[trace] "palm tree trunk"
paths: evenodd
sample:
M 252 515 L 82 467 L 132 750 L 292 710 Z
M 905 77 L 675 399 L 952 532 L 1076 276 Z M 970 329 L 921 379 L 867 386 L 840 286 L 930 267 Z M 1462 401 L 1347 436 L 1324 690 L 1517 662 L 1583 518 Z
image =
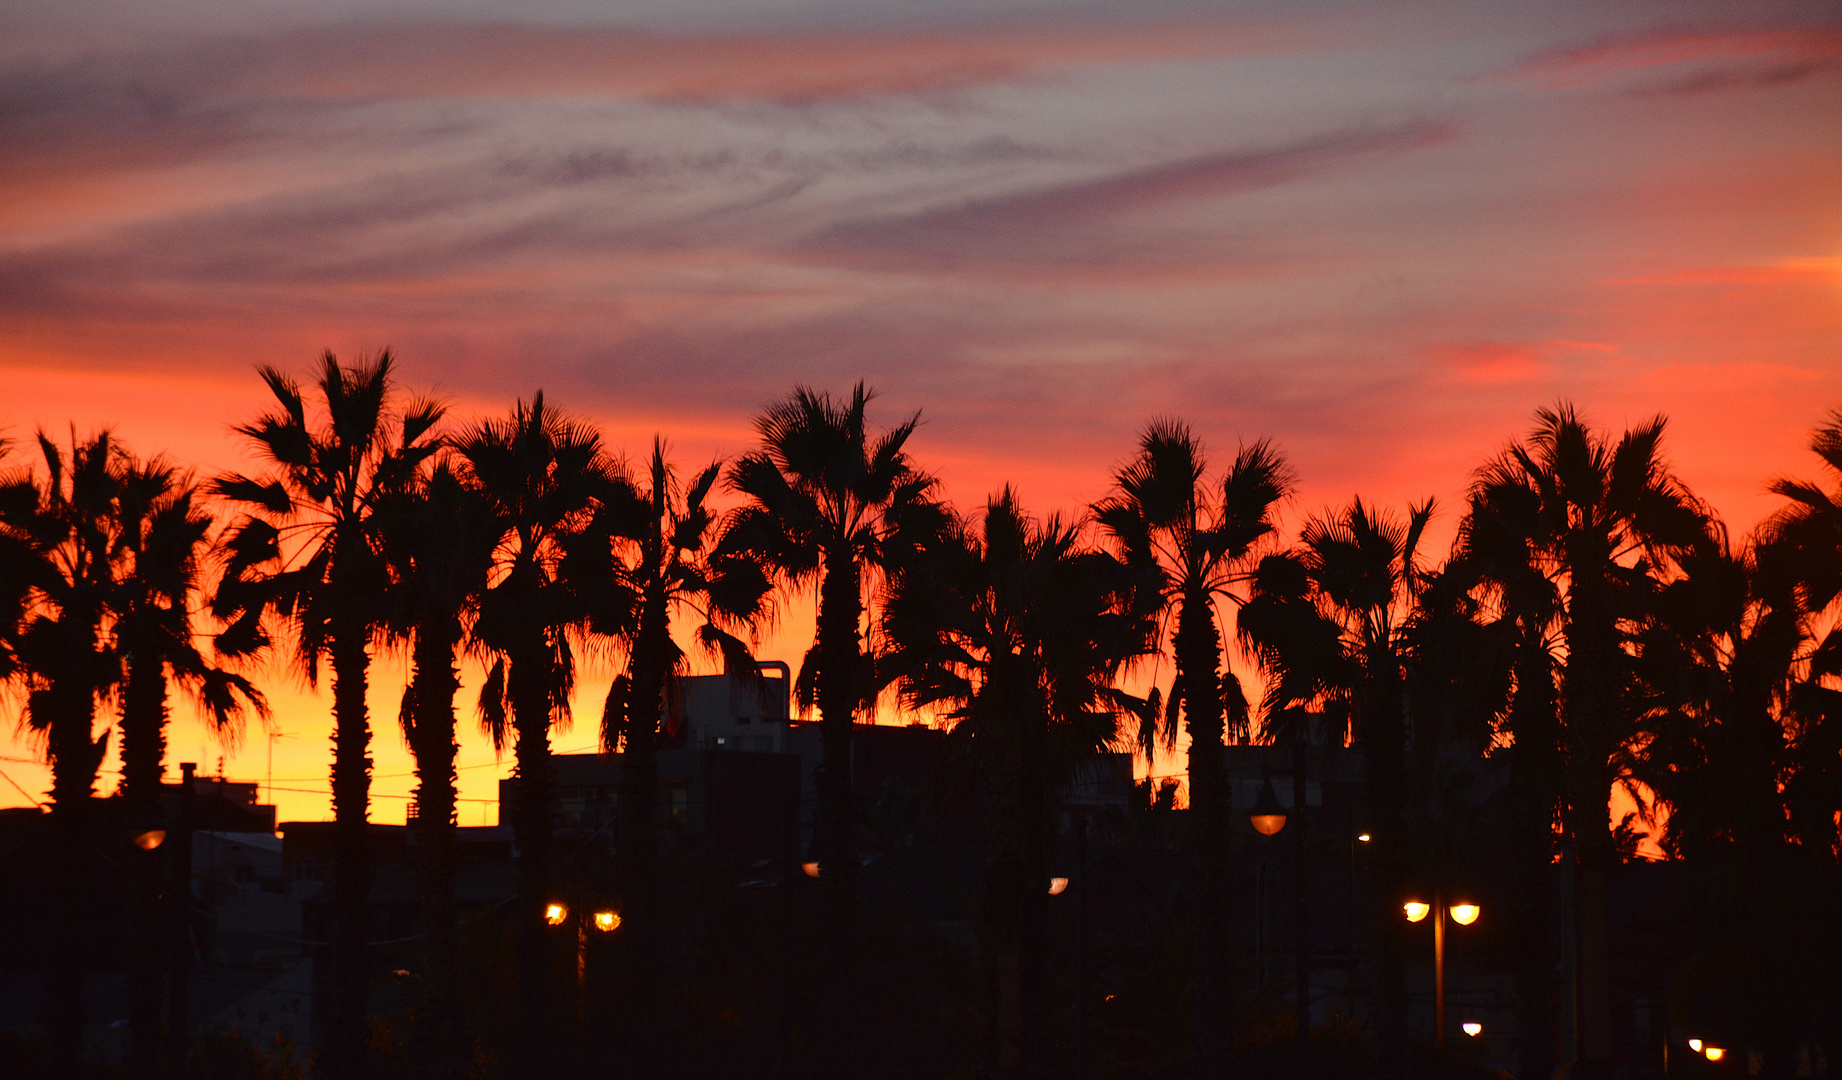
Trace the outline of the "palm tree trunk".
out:
M 129 1035 L 126 1058 L 128 1080 L 152 1080 L 158 1073 L 162 1012 L 162 953 L 166 937 L 161 932 L 160 878 L 164 860 L 160 849 L 144 850 L 132 843 L 134 836 L 159 827 L 159 794 L 162 777 L 168 715 L 164 664 L 141 653 L 130 653 L 122 711 L 122 793 L 129 843 L 120 847 L 130 867 L 130 919 L 134 929 L 130 939 L 128 986 Z
M 553 1005 L 550 939 L 544 917 L 545 906 L 553 899 L 550 860 L 552 841 L 552 770 L 549 737 L 553 675 L 550 646 L 540 636 L 524 642 L 510 659 L 509 688 L 516 734 L 517 786 L 512 825 L 518 856 L 517 898 L 514 916 L 516 987 L 512 1076 L 540 1080 L 547 1076 L 546 1064 L 558 1049 L 552 1038 L 558 1027 Z
M 1550 900 L 1554 812 L 1560 792 L 1554 693 L 1547 654 L 1538 637 L 1520 644 L 1510 718 L 1514 741 L 1510 783 L 1510 826 L 1517 851 L 1514 870 L 1520 881 L 1511 917 L 1516 928 L 1514 958 L 1520 1025 L 1520 1075 L 1549 1076 L 1555 1065 L 1556 1025 Z
M 659 789 L 657 738 L 665 703 L 665 687 L 671 643 L 665 590 L 656 581 L 646 589 L 629 669 L 629 695 L 622 744 L 618 847 L 622 885 L 622 928 L 627 963 L 621 1017 L 630 1034 L 627 1044 L 638 1052 L 648 1069 L 656 1064 L 653 1054 L 658 1027 L 652 1019 L 663 992 L 658 919 Z
M 1023 823 L 1023 866 L 1021 903 L 1021 982 L 1023 1054 L 1023 1076 L 1033 1079 L 1049 1075 L 1047 1028 L 1049 968 L 1048 847 L 1050 804 L 1045 753 L 1047 715 L 1039 710 L 1032 710 L 1024 738 L 1022 767 L 1015 781 L 1022 797 Z
M 820 597 L 817 631 L 818 660 L 817 689 L 823 756 L 816 778 L 819 816 L 816 839 L 821 863 L 820 894 L 828 936 L 820 1008 L 822 1075 L 841 1077 L 852 1075 L 854 1058 L 853 995 L 848 982 L 853 973 L 857 863 L 855 836 L 855 803 L 851 748 L 855 718 L 861 695 L 861 649 L 859 625 L 862 609 L 859 568 L 849 550 L 827 555 Z
M 424 1075 L 434 1080 L 459 1080 L 467 1074 L 471 1039 L 467 1032 L 459 994 L 455 900 L 455 695 L 460 685 L 454 659 L 462 628 L 457 618 L 445 615 L 426 621 L 418 630 L 414 653 L 414 673 L 410 689 L 417 777 L 416 806 L 417 865 L 424 940 L 424 994 L 416 1019 L 417 1058 Z
M 50 922 L 50 947 L 45 970 L 46 995 L 44 1016 L 49 1074 L 57 1080 L 82 1076 L 82 1045 L 85 1026 L 84 985 L 89 936 L 86 914 L 88 855 L 92 840 L 93 787 L 107 739 L 92 740 L 93 698 L 87 684 L 72 687 L 69 680 L 60 680 L 40 700 L 52 710 L 49 747 L 53 774 L 53 803 L 49 823 L 53 844 L 54 901 Z
M 1609 1072 L 1612 1049 L 1610 1007 L 1610 944 L 1607 934 L 1606 888 L 1611 866 L 1617 861 L 1609 828 L 1610 757 L 1617 744 L 1615 704 L 1621 693 L 1614 670 L 1620 650 L 1606 582 L 1599 571 L 1609 563 L 1609 554 L 1584 543 L 1569 546 L 1570 592 L 1564 629 L 1567 657 L 1561 689 L 1561 715 L 1565 718 L 1569 748 L 1569 827 L 1577 855 L 1576 905 L 1578 956 L 1575 976 L 1576 1056 L 1590 1067 Z
M 1027 795 L 1023 789 L 1024 769 L 1020 732 L 999 718 L 974 736 L 989 743 L 984 757 L 986 862 L 983 894 L 991 1019 L 987 1072 L 1004 1080 L 1014 1080 L 1023 1075 L 1026 1055 L 1024 930 L 1027 887 Z M 994 713 L 1007 707 L 994 701 L 986 704 Z M 994 672 L 990 682 L 1001 685 L 1002 676 Z
M 324 1061 L 327 1074 L 335 1080 L 365 1080 L 365 1023 L 368 1010 L 367 903 L 371 880 L 368 822 L 368 798 L 371 776 L 367 698 L 369 653 L 366 628 L 362 623 L 345 618 L 332 626 L 329 643 L 333 675 L 334 760 L 332 774 L 333 811 L 335 816 L 331 938 L 327 954 L 330 970 Z
M 1182 598 L 1174 644 L 1178 683 L 1190 742 L 1188 763 L 1191 847 L 1196 877 L 1197 927 L 1197 990 L 1193 1024 L 1203 1080 L 1225 1076 L 1232 1035 L 1234 964 L 1226 846 L 1231 798 L 1223 755 L 1224 711 L 1220 673 L 1222 645 L 1206 590 L 1190 590 Z
M 859 567 L 849 552 L 828 556 L 821 590 L 817 632 L 818 655 L 817 700 L 821 721 L 823 756 L 817 780 L 820 819 L 818 840 L 823 870 L 821 885 L 831 923 L 840 933 L 848 933 L 854 921 L 856 864 L 853 778 L 851 766 L 851 742 L 860 696 L 860 623 L 862 608 Z
M 1405 797 L 1406 721 L 1404 696 L 1398 663 L 1390 653 L 1369 657 L 1358 715 L 1359 736 L 1365 748 L 1370 804 L 1375 830 L 1371 862 L 1376 877 L 1370 914 L 1375 954 L 1375 1025 L 1382 1057 L 1388 1068 L 1398 1068 L 1406 1049 L 1407 1005 L 1403 981 L 1405 968 L 1402 922 L 1396 903 L 1406 884 L 1403 880 L 1406 844 L 1403 808 Z

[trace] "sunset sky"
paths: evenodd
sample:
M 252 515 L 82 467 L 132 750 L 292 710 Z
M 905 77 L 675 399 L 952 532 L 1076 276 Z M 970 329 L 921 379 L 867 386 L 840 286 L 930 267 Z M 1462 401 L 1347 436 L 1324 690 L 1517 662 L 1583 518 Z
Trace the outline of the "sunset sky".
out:
M 208 474 L 250 466 L 228 428 L 263 407 L 257 363 L 303 371 L 326 348 L 352 359 L 391 346 L 407 386 L 440 392 L 464 418 L 500 411 L 537 388 L 636 457 L 659 431 L 688 468 L 748 447 L 757 410 L 798 383 L 841 390 L 862 378 L 878 389 L 881 421 L 924 411 L 914 450 L 963 507 L 1013 481 L 1033 509 L 1075 511 L 1099 495 L 1148 417 L 1185 417 L 1223 458 L 1242 438 L 1273 437 L 1301 476 L 1291 521 L 1358 493 L 1383 504 L 1436 495 L 1448 537 L 1471 470 L 1560 398 L 1609 428 L 1664 413 L 1677 470 L 1741 534 L 1773 508 L 1768 479 L 1817 473 L 1807 434 L 1842 398 L 1842 26 L 1831 3 L 1259 3 L 814 0 L 777 4 L 708 0 L 279 3 L 272 0 L 10 0 L 0 17 L 0 427 L 11 437 L 111 425 L 139 452 L 165 451 Z M 327 707 L 278 672 L 264 672 L 284 735 L 272 744 L 283 818 L 326 816 Z M 383 659 L 375 702 L 378 820 L 401 820 L 411 764 L 393 725 L 402 658 Z M 261 780 L 270 741 L 253 726 L 232 753 L 188 719 L 176 729 L 172 758 Z M 7 700 L 0 770 L 35 799 L 49 786 Z M 462 797 L 489 800 L 501 766 L 467 723 Z M 556 746 L 587 748 L 610 670 L 584 679 L 584 721 Z M 811 624 L 793 607 L 763 652 L 797 662 Z M 462 824 L 492 820 L 493 806 L 468 802 Z M 28 798 L 0 783 L 0 805 Z

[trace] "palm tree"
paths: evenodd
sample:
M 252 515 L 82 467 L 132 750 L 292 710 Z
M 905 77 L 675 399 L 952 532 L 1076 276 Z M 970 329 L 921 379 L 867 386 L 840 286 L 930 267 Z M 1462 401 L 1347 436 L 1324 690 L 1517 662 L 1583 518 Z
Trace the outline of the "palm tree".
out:
M 1120 722 L 1113 683 L 1125 663 L 1154 649 L 1156 624 L 1144 594 L 1156 595 L 1156 582 L 1108 554 L 1083 547 L 1078 529 L 1053 516 L 1040 523 L 1025 514 L 1009 488 L 986 506 L 982 527 L 962 526 L 951 543 L 893 576 L 883 622 L 893 647 L 888 666 L 902 680 L 904 701 L 916 708 L 948 707 L 956 753 L 982 784 L 987 836 L 983 907 L 994 958 L 989 967 L 995 1009 L 992 1066 L 1002 1076 L 1042 1076 L 1050 1065 L 1045 1055 L 1048 857 L 1056 792 L 1116 739 Z
M 233 739 L 247 710 L 268 719 L 266 699 L 246 678 L 215 667 L 195 646 L 191 604 L 200 592 L 200 564 L 214 519 L 198 505 L 198 490 L 165 461 L 123 462 L 117 508 L 121 552 L 111 606 L 116 613 L 115 635 L 123 666 L 120 721 L 122 770 L 120 789 L 130 838 L 157 826 L 166 743 L 169 682 L 178 682 L 204 706 L 206 717 L 223 737 Z M 131 939 L 129 1073 L 150 1078 L 156 1069 L 161 1027 L 160 857 L 157 851 L 121 845 L 133 873 L 135 933 Z
M 78 1075 L 85 1018 L 83 996 L 86 930 L 84 881 L 93 839 L 92 791 L 109 740 L 106 730 L 98 737 L 94 722 L 99 697 L 112 691 L 120 677 L 111 604 L 121 556 L 119 517 L 123 453 L 108 432 L 84 441 L 72 440 L 68 454 L 42 432 L 38 438 L 46 475 L 17 472 L 5 478 L 0 520 L 13 554 L 24 558 L 8 575 L 29 585 L 13 651 L 14 677 L 25 682 L 24 728 L 42 738 L 53 776 L 50 824 L 54 851 L 49 951 L 45 969 L 45 1022 L 50 1073 L 61 1077 Z
M 682 487 L 666 459 L 663 441 L 655 439 L 644 490 L 622 479 L 606 492 L 593 531 L 608 538 L 613 555 L 612 589 L 598 605 L 594 630 L 626 640 L 627 668 L 610 690 L 603 716 L 601 740 L 605 752 L 620 752 L 622 776 L 617 849 L 622 863 L 623 925 L 640 968 L 621 1013 L 638 1032 L 652 1030 L 644 1016 L 658 998 L 655 946 L 659 782 L 657 748 L 670 683 L 683 669 L 685 657 L 670 633 L 675 614 L 687 613 L 702 620 L 696 638 L 706 649 L 721 656 L 727 673 L 752 676 L 756 663 L 746 644 L 735 635 L 765 615 L 771 585 L 757 561 L 713 544 L 716 518 L 705 503 L 722 468 L 713 462 Z
M 1832 688 L 1842 654 L 1833 626 L 1820 641 L 1824 610 L 1834 602 L 1842 543 L 1834 501 L 1813 483 L 1781 480 L 1773 488 L 1792 500 L 1740 551 L 1713 542 L 1679 559 L 1682 574 L 1664 585 L 1637 636 L 1637 674 L 1649 705 L 1631 768 L 1669 809 L 1664 844 L 1703 878 L 1716 941 L 1707 962 L 1723 951 L 1749 959 L 1720 975 L 1743 986 L 1749 1044 L 1764 1049 L 1764 1076 L 1791 1076 L 1800 1045 L 1812 1040 L 1825 993 L 1834 994 L 1838 959 L 1835 807 L 1842 804 L 1842 694 Z M 1833 418 L 1813 441 L 1819 455 L 1842 459 L 1842 418 Z
M 1579 965 L 1576 991 L 1580 1020 L 1576 1053 L 1584 1063 L 1610 1060 L 1609 960 L 1604 893 L 1607 873 L 1619 854 L 1608 818 L 1608 793 L 1629 771 L 1627 754 L 1640 711 L 1627 633 L 1632 620 L 1642 617 L 1657 588 L 1658 575 L 1670 573 L 1681 557 L 1709 541 L 1706 512 L 1672 474 L 1659 453 L 1665 422 L 1659 417 L 1625 432 L 1616 443 L 1588 429 L 1569 404 L 1538 411 L 1538 423 L 1525 442 L 1513 444 L 1477 474 L 1464 531 L 1465 548 L 1502 576 L 1490 582 L 1500 593 L 1528 592 L 1531 572 L 1551 583 L 1564 658 L 1559 665 L 1558 712 L 1564 783 L 1564 827 L 1577 859 Z
M 552 786 L 549 733 L 553 723 L 567 723 L 576 665 L 569 638 L 586 630 L 592 608 L 585 585 L 607 575 L 605 549 L 595 553 L 589 528 L 600 500 L 612 488 L 613 468 L 594 429 L 566 419 L 547 406 L 540 392 L 505 419 L 481 422 L 458 438 L 455 448 L 466 465 L 466 479 L 502 531 L 496 538 L 490 588 L 483 594 L 473 635 L 494 661 L 480 695 L 481 715 L 498 748 L 515 740 L 517 783 L 510 815 L 518 857 L 518 881 L 514 915 L 517 986 L 514 1021 L 513 1067 L 534 1076 L 542 1071 L 554 1022 L 544 910 L 551 897 Z
M 383 552 L 392 572 L 391 635 L 411 643 L 412 673 L 401 703 L 400 722 L 416 763 L 415 828 L 424 953 L 423 1000 L 415 1015 L 413 1050 L 427 1076 L 456 1080 L 467 1073 L 470 1042 L 460 1004 L 455 898 L 456 721 L 455 698 L 460 685 L 456 659 L 467 626 L 485 590 L 493 553 L 504 531 L 476 495 L 445 461 L 414 487 L 392 493 L 377 509 Z
M 1166 619 L 1174 613 L 1177 628 L 1171 637 L 1176 673 L 1162 716 L 1153 721 L 1168 750 L 1177 742 L 1179 714 L 1191 742 L 1188 760 L 1191 837 L 1198 882 L 1198 967 L 1200 976 L 1195 1027 L 1204 1076 L 1219 1075 L 1227 1049 L 1231 965 L 1226 845 L 1231 796 L 1221 748 L 1226 733 L 1240 739 L 1247 735 L 1247 702 L 1234 671 L 1225 667 L 1216 603 L 1219 597 L 1234 600 L 1255 546 L 1274 532 L 1273 509 L 1290 492 L 1291 473 L 1278 452 L 1263 440 L 1243 447 L 1216 484 L 1205 484 L 1206 461 L 1202 446 L 1185 424 L 1159 419 L 1146 427 L 1136 456 L 1116 474 L 1117 493 L 1094 507 L 1098 520 L 1116 542 L 1126 560 L 1158 574 Z
M 1316 742 L 1309 729 L 1315 722 L 1326 745 L 1356 742 L 1364 747 L 1379 896 L 1389 900 L 1370 911 L 1377 952 L 1377 1021 L 1385 1040 L 1397 1040 L 1403 1033 L 1406 1006 L 1401 983 L 1401 954 L 1392 900 L 1404 855 L 1403 811 L 1407 800 L 1407 731 L 1409 627 L 1426 574 L 1419 561 L 1419 543 L 1434 511 L 1431 500 L 1410 508 L 1406 519 L 1373 510 L 1356 498 L 1343 510 L 1308 520 L 1293 551 L 1264 557 L 1255 574 L 1252 598 L 1239 614 L 1238 633 L 1256 652 L 1271 678 L 1263 707 L 1273 736 Z
M 225 538 L 228 560 L 212 608 L 229 623 L 217 640 L 219 652 L 234 656 L 256 654 L 270 643 L 265 620 L 278 617 L 293 637 L 294 665 L 315 685 L 325 660 L 333 671 L 334 760 L 331 781 L 335 826 L 329 987 L 323 1065 L 332 1077 L 354 1080 L 364 1072 L 367 977 L 365 912 L 371 880 L 367 824 L 370 765 L 366 697 L 372 641 L 384 619 L 389 572 L 379 552 L 375 513 L 381 499 L 409 484 L 439 445 L 431 435 L 444 410 L 433 402 L 413 401 L 399 414 L 391 406 L 393 357 L 386 351 L 370 362 L 347 368 L 328 352 L 314 384 L 322 414 L 310 420 L 302 388 L 294 379 L 270 367 L 258 369 L 280 408 L 238 428 L 268 464 L 263 478 L 227 474 L 213 483 L 214 492 L 246 510 Z
M 862 646 L 865 577 L 890 566 L 943 529 L 946 517 L 934 499 L 937 481 L 915 467 L 905 448 L 919 420 L 918 414 L 873 439 L 866 429 L 865 410 L 873 395 L 859 382 L 847 401 L 801 387 L 756 421 L 763 447 L 733 463 L 727 484 L 750 500 L 733 517 L 722 550 L 755 558 L 788 588 L 818 586 L 817 636 L 798 674 L 803 703 L 818 705 L 824 754 L 816 776 L 818 798 L 817 845 L 830 924 L 845 932 L 853 922 L 856 871 L 854 801 L 850 768 L 851 735 L 857 714 L 873 704 L 876 683 Z
M 1825 493 L 1816 482 L 1782 479 L 1772 484 L 1773 491 L 1791 502 L 1766 522 L 1759 535 L 1759 545 L 1764 560 L 1773 571 L 1789 575 L 1806 618 L 1832 612 L 1842 591 L 1842 410 L 1834 410 L 1813 435 L 1811 446 L 1822 460 L 1834 493 Z M 1842 800 L 1842 696 L 1835 686 L 1842 677 L 1842 635 L 1833 624 L 1808 660 L 1793 701 L 1795 771 L 1787 781 L 1785 795 L 1792 830 L 1808 851 L 1835 852 L 1842 833 L 1833 813 Z

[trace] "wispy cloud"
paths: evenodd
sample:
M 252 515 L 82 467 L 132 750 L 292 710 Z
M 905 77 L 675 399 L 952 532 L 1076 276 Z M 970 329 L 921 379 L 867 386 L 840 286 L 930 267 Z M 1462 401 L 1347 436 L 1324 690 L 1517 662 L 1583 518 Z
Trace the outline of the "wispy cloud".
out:
M 1130 246 L 1095 236 L 1097 231 L 1120 217 L 1172 204 L 1251 192 L 1350 169 L 1367 159 L 1437 146 L 1460 136 L 1458 125 L 1443 121 L 1417 121 L 1389 127 L 1359 127 L 1257 149 L 1239 149 L 1189 157 L 1168 163 L 905 214 L 867 218 L 833 225 L 805 241 L 799 250 L 810 257 L 853 264 L 936 271 L 973 269 L 983 263 L 1010 267 L 1036 258 L 1062 262 L 1084 253 L 1097 256 L 1106 248 L 1128 265 L 1135 262 Z M 1160 236 L 1152 247 L 1182 259 L 1184 245 L 1174 237 Z
M 1509 72 L 1512 78 L 1535 79 L 1555 87 L 1590 86 L 1619 80 L 1629 92 L 1641 94 L 1692 94 L 1734 89 L 1770 88 L 1798 82 L 1810 77 L 1842 70 L 1842 24 L 1781 26 L 1656 27 L 1604 36 L 1584 43 L 1546 49 L 1525 58 Z

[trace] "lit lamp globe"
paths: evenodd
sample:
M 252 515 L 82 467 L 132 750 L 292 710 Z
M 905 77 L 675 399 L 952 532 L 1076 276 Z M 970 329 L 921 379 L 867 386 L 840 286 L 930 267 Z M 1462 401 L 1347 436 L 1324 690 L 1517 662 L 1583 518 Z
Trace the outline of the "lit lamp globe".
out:
M 1408 901 L 1403 904 L 1403 909 L 1408 922 L 1417 923 L 1424 920 L 1431 911 L 1431 905 L 1420 901 Z
M 621 920 L 620 916 L 617 912 L 610 910 L 602 910 L 594 913 L 593 921 L 597 930 L 603 932 L 612 932 L 620 926 Z
M 1482 911 L 1477 904 L 1466 902 L 1451 905 L 1449 912 L 1453 921 L 1462 926 L 1468 926 L 1475 922 Z
M 1467 1036 L 1472 1037 L 1476 1037 L 1481 1034 L 1483 1027 L 1481 1023 L 1473 1021 L 1462 1023 L 1462 1029 Z
M 1726 1051 L 1722 1048 L 1710 1045 L 1707 1045 L 1702 1051 L 1706 1058 L 1711 1062 L 1720 1062 L 1724 1057 Z
M 1067 889 L 1069 882 L 1069 878 L 1065 877 L 1053 877 L 1049 879 L 1048 890 L 1049 895 L 1060 895 Z
M 142 850 L 151 851 L 160 847 L 166 838 L 167 832 L 161 829 L 152 829 L 140 833 L 134 837 L 134 844 Z
M 568 911 L 567 906 L 559 902 L 551 902 L 544 908 L 544 919 L 547 925 L 555 926 L 560 925 L 567 919 Z
M 1261 793 L 1250 813 L 1250 821 L 1257 832 L 1265 836 L 1271 836 L 1282 830 L 1286 824 L 1287 814 L 1276 797 L 1269 777 L 1264 785 Z

